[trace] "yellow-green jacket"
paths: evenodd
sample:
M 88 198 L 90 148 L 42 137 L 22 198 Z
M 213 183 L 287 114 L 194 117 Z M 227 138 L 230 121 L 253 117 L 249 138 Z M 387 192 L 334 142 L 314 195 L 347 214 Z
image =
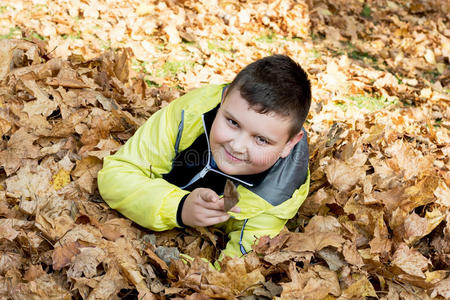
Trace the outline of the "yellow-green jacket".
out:
M 117 153 L 104 159 L 103 169 L 98 173 L 98 186 L 102 197 L 110 206 L 141 226 L 157 231 L 169 230 L 175 227 L 181 227 L 178 209 L 180 202 L 195 188 L 200 186 L 214 189 L 219 195 L 223 192 L 223 188 L 226 178 L 232 179 L 240 195 L 239 204 L 241 213 L 230 213 L 232 217 L 224 225 L 230 239 L 222 255 L 240 256 L 250 250 L 255 239 L 264 235 L 276 236 L 288 220 L 294 216 L 308 194 L 309 188 L 308 151 L 306 136 L 296 145 L 288 157 L 278 160 L 272 168 L 262 174 L 242 176 L 229 176 L 215 168 L 209 148 L 208 133 L 221 99 L 225 85 L 210 85 L 185 94 L 154 114 L 146 121 Z

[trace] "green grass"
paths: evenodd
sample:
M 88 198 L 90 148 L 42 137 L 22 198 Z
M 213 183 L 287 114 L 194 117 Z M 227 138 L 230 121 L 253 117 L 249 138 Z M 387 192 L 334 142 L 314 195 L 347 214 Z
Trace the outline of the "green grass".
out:
M 356 60 L 360 60 L 364 62 L 372 64 L 376 64 L 377 60 L 377 58 L 371 55 L 367 52 L 361 51 L 355 47 L 352 43 L 348 42 L 344 43 L 341 44 L 345 45 L 345 46 L 348 57 Z
M 275 33 L 271 32 L 256 39 L 256 41 L 266 43 L 274 43 L 277 39 L 277 35 Z
M 31 41 L 32 39 L 33 38 L 38 39 L 44 41 L 45 39 L 46 38 L 41 35 L 33 31 L 30 36 L 25 37 L 24 39 L 27 40 Z
M 186 71 L 194 66 L 194 62 L 186 60 L 187 61 L 176 61 L 166 62 L 162 67 L 157 73 L 157 76 L 163 78 L 169 75 L 175 75 L 180 71 L 186 72 Z
M 354 51 L 348 53 L 348 54 L 350 58 L 365 61 L 367 61 L 371 63 L 375 63 L 377 62 L 377 58 L 372 56 L 366 52 L 356 50 Z
M 33 12 L 44 11 L 48 10 L 48 6 L 45 4 L 37 4 L 33 6 L 32 9 Z
M 148 87 L 152 88 L 153 87 L 159 87 L 160 85 L 155 82 L 148 79 L 145 79 L 145 81 Z
M 102 45 L 100 45 L 102 49 L 107 50 L 111 49 L 111 45 L 110 41 L 108 41 L 100 40 L 100 44 Z
M 68 39 L 72 40 L 76 40 L 81 39 L 81 32 L 78 32 L 74 34 L 62 34 L 61 36 L 64 40 Z
M 208 49 L 214 51 L 224 53 L 230 53 L 231 51 L 229 48 L 228 50 L 229 46 L 224 41 L 220 41 L 210 40 L 212 41 L 208 41 Z
M 366 18 L 370 18 L 371 16 L 372 11 L 370 7 L 366 4 L 365 3 L 361 12 L 361 16 Z
M 0 39 L 10 39 L 18 37 L 18 34 L 19 36 L 21 32 L 20 28 L 16 27 L 13 27 L 9 29 L 9 33 L 4 35 L 0 35 Z
M 323 55 L 320 52 L 314 49 L 308 52 L 308 59 L 312 61 L 313 61 L 321 57 Z
M 4 6 L 0 6 L 0 14 L 6 13 L 7 9 L 8 11 L 9 6 L 7 5 L 2 5 Z
M 372 112 L 378 110 L 383 109 L 390 106 L 399 104 L 399 100 L 389 100 L 383 96 L 374 96 L 366 94 L 364 95 L 355 95 L 347 97 L 348 101 L 335 102 L 335 105 L 339 107 L 344 110 L 347 110 L 349 106 L 355 106 L 360 109 L 366 109 Z

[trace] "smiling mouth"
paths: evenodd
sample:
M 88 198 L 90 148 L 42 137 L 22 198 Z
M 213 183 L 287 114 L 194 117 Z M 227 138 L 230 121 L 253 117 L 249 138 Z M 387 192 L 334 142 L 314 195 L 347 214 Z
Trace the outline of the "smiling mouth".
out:
M 224 150 L 227 156 L 231 161 L 239 162 L 243 162 L 246 160 L 242 159 L 241 159 L 233 155 L 225 148 L 224 149 Z

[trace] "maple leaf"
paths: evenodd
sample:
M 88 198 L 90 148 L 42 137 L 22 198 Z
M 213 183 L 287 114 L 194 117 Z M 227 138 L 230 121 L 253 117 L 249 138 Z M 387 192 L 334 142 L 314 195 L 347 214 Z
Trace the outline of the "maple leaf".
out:
M 309 234 L 303 233 L 291 233 L 289 239 L 286 243 L 286 250 L 302 252 L 307 251 L 313 252 L 318 251 L 326 247 L 331 246 L 340 249 L 345 240 L 340 236 L 342 235 L 332 232 L 314 232 Z
M 336 273 L 320 265 L 313 266 L 305 270 L 298 272 L 295 266 L 295 263 L 291 262 L 289 266 L 289 271 L 291 282 L 286 283 L 282 283 L 283 291 L 280 298 L 292 299 L 297 298 L 308 300 L 322 299 L 331 294 L 335 296 L 340 296 L 341 291 Z
M 97 276 L 97 267 L 101 261 L 102 262 L 106 255 L 105 251 L 100 248 L 96 247 L 86 247 L 82 248 L 78 248 L 79 252 L 75 256 L 71 263 L 69 270 L 67 272 L 67 276 L 72 277 L 79 277 L 83 276 L 87 278 L 91 278 Z
M 234 258 L 227 261 L 226 266 L 224 272 L 220 272 L 213 270 L 209 270 L 205 277 L 210 284 L 215 285 L 230 291 L 231 295 L 238 295 L 245 290 L 247 294 L 251 293 L 251 287 L 256 285 L 256 284 L 265 282 L 265 279 L 260 270 L 258 269 L 248 272 L 246 269 L 246 265 L 244 260 L 240 258 Z

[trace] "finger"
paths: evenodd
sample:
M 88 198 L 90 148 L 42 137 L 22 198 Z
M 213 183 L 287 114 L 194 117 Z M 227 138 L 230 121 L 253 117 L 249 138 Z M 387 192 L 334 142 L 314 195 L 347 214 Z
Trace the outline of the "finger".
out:
M 216 217 L 209 218 L 205 220 L 206 225 L 204 226 L 209 226 L 217 224 L 222 223 L 228 220 L 231 217 L 227 214 L 224 215 Z
M 234 206 L 231 210 L 230 208 L 230 212 L 238 213 L 242 212 L 241 211 L 240 207 L 236 206 Z
M 226 212 L 218 210 L 208 210 L 210 211 L 205 212 L 204 216 L 208 219 L 221 217 L 228 216 L 228 214 Z
M 215 202 L 219 200 L 219 196 L 213 190 L 209 189 L 204 189 L 201 194 L 201 197 L 204 201 L 209 202 Z
M 219 201 L 212 202 L 208 202 L 204 201 L 202 206 L 207 209 L 211 210 L 220 211 L 223 213 L 223 200 L 217 200 Z

